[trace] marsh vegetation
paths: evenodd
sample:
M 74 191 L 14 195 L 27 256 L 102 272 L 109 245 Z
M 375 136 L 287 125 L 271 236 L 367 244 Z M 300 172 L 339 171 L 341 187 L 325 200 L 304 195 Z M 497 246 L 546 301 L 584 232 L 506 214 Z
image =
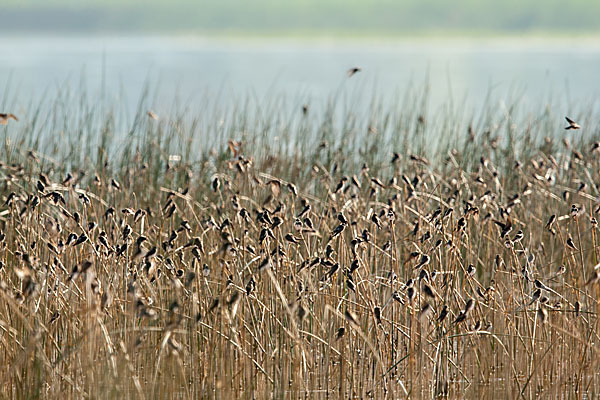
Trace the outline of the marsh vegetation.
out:
M 291 113 L 244 104 L 226 113 L 152 111 L 143 100 L 135 117 L 130 119 L 85 97 L 62 97 L 36 108 L 18 116 L 0 128 L 3 142 L 0 169 L 0 384 L 4 398 L 314 398 L 536 397 L 540 395 L 573 398 L 600 391 L 598 303 L 599 130 L 590 113 L 570 115 L 582 128 L 566 131 L 563 115 L 486 107 L 469 117 L 464 110 L 428 111 L 423 93 L 415 91 L 401 105 L 385 106 L 374 101 L 369 111 L 358 114 L 334 101 L 323 111 L 300 105 Z

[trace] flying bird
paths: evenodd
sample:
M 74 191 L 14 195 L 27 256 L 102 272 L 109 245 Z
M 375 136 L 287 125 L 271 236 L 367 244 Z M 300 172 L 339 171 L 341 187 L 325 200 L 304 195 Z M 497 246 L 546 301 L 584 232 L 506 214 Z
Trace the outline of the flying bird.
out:
M 569 126 L 565 127 L 566 130 L 575 129 L 579 129 L 582 127 L 574 121 L 569 118 L 570 117 L 565 117 L 566 120 L 569 124 Z
M 7 125 L 9 119 L 13 119 L 18 122 L 18 118 L 13 114 L 9 113 L 0 113 L 0 125 Z
M 347 71 L 349 77 L 351 77 L 358 72 L 360 72 L 362 69 L 359 67 L 354 67 L 350 69 L 349 68 L 348 73 Z

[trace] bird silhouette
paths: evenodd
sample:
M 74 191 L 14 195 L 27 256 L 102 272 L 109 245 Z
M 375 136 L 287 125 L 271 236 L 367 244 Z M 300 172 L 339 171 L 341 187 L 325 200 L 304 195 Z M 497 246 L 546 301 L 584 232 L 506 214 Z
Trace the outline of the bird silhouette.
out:
M 13 114 L 9 113 L 0 113 L 0 125 L 7 125 L 9 119 L 12 119 L 16 121 L 20 120 Z
M 363 70 L 359 67 L 354 67 L 350 69 L 349 68 L 348 73 L 347 71 L 349 77 L 350 77 Z
M 565 117 L 566 121 L 568 122 L 569 126 L 565 127 L 566 130 L 575 129 L 579 129 L 582 127 L 574 121 L 568 117 Z

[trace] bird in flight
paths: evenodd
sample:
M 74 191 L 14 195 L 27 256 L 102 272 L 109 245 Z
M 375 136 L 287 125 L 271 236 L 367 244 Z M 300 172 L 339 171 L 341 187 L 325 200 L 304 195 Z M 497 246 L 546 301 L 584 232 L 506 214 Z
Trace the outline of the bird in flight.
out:
M 570 117 L 565 117 L 566 120 L 569 124 L 569 126 L 565 127 L 566 130 L 575 129 L 579 129 L 581 128 L 579 124 L 578 124 L 574 121 L 569 118 Z
M 16 121 L 18 121 L 18 119 L 14 114 L 0 113 L 0 125 L 7 125 L 9 119 L 13 119 Z
M 348 76 L 351 77 L 358 72 L 362 71 L 361 70 L 361 68 L 357 67 L 355 67 L 348 70 Z

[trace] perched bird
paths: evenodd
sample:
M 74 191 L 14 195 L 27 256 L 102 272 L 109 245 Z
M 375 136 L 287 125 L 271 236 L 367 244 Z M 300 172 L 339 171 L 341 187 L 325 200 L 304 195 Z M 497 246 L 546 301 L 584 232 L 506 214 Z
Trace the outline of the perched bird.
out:
M 438 322 L 443 322 L 446 317 L 448 314 L 448 309 L 447 305 L 444 305 L 437 319 Z
M 545 228 L 549 230 L 553 227 L 552 226 L 556 220 L 556 215 L 551 215 L 551 216 L 548 221 L 545 227 Z
M 476 271 L 475 267 L 471 264 L 470 264 L 467 269 L 467 271 L 466 271 L 468 276 L 474 276 L 476 272 Z
M 540 297 L 541 293 L 541 289 L 539 288 L 535 290 L 531 297 L 531 300 L 529 304 L 527 305 L 529 306 L 536 302 Z
M 0 125 L 7 125 L 9 119 L 14 119 L 12 120 L 18 121 L 18 119 L 14 114 L 8 113 L 0 113 Z
M 432 289 L 429 285 L 425 284 L 422 288 L 422 292 L 427 296 L 433 299 L 437 298 L 436 297 L 435 294 Z
M 567 241 L 566 242 L 567 246 L 573 250 L 577 251 L 578 250 L 575 245 L 571 237 L 568 237 Z
M 466 302 L 464 309 L 460 311 L 459 315 L 457 317 L 454 321 L 454 324 L 460 323 L 460 322 L 464 321 L 469 313 L 469 312 L 473 310 L 475 306 L 475 300 L 471 298 Z
M 338 225 L 331 233 L 329 241 L 341 234 L 344 229 L 345 229 L 346 225 L 346 224 L 341 223 L 343 224 Z
M 354 67 L 350 69 L 349 68 L 348 73 L 347 71 L 349 77 L 351 77 L 358 72 L 360 72 L 362 69 L 359 67 Z
M 412 287 L 408 287 L 406 294 L 407 298 L 409 303 L 413 303 L 412 302 L 416 296 L 416 292 L 414 287 L 410 286 Z
M 300 219 L 304 217 L 310 212 L 311 208 L 310 204 L 307 204 L 301 211 L 297 216 L 296 218 Z
M 381 308 L 378 306 L 377 305 L 374 309 L 374 315 L 378 324 L 381 324 Z
M 111 186 L 117 190 L 120 190 L 121 188 L 121 186 L 118 181 L 113 178 L 112 180 L 111 178 Z
M 221 184 L 219 178 L 217 177 L 216 176 L 212 182 L 212 188 L 214 192 L 217 192 L 220 187 Z
M 397 291 L 394 291 L 392 294 L 392 299 L 397 302 L 401 304 L 404 304 L 404 302 L 400 295 Z
M 565 117 L 566 121 L 568 122 L 569 126 L 565 127 L 566 130 L 575 129 L 579 129 L 582 127 L 574 121 L 568 117 Z
M 494 223 L 500 227 L 501 228 L 501 232 L 500 237 L 503 238 L 512 230 L 512 221 L 510 217 L 509 218 L 508 216 L 506 224 L 500 221 L 494 220 Z
M 299 239 L 290 233 L 289 233 L 284 236 L 285 240 L 294 244 L 299 244 Z
M 517 243 L 521 241 L 523 239 L 524 235 L 525 234 L 521 231 L 523 230 L 519 230 L 515 235 L 513 239 L 512 240 L 513 243 Z
M 348 177 L 344 176 L 340 179 L 340 180 L 336 187 L 334 191 L 334 193 L 338 193 L 344 186 L 344 184 L 348 181 Z
M 431 259 L 428 255 L 424 254 L 423 254 L 419 262 L 414 268 L 414 270 L 427 265 L 430 263 Z

